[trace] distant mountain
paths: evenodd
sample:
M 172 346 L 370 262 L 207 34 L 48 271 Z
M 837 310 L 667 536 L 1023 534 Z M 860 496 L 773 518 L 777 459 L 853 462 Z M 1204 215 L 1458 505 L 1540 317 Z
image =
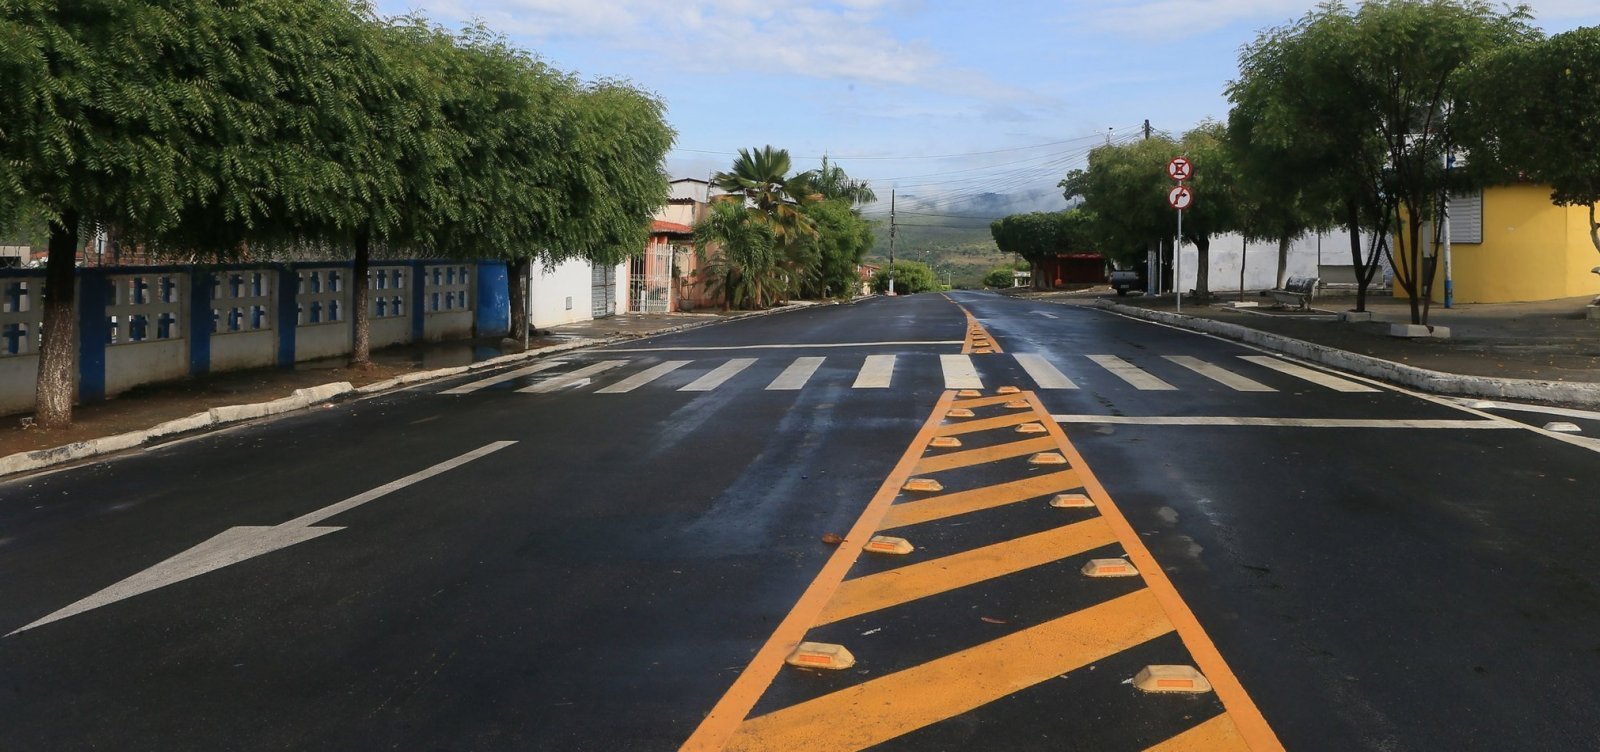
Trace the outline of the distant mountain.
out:
M 985 273 L 994 268 L 1008 265 L 1017 259 L 998 252 L 988 228 L 991 221 L 1010 214 L 1038 211 L 1061 211 L 1068 207 L 1058 190 L 1041 188 L 1007 193 L 995 192 L 949 195 L 898 195 L 895 202 L 896 224 L 895 257 L 900 260 L 916 260 L 929 262 L 942 279 L 947 276 L 957 286 L 978 287 Z M 866 208 L 866 214 L 873 219 L 877 242 L 870 255 L 876 260 L 886 260 L 889 253 L 889 208 L 885 200 Z

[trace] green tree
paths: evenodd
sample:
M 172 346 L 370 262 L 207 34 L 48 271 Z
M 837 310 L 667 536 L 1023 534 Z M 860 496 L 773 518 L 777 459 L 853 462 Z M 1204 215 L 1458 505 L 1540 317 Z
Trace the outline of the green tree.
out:
M 802 286 L 802 292 L 808 296 L 824 297 L 831 296 L 851 297 L 859 288 L 858 267 L 876 240 L 870 223 L 853 210 L 846 198 L 813 202 L 802 209 L 817 231 L 814 237 L 801 241 L 808 251 L 809 265 Z
M 816 195 L 808 190 L 808 181 L 790 176 L 792 161 L 788 152 L 768 145 L 759 149 L 740 149 L 729 171 L 716 173 L 711 180 L 713 186 L 725 191 L 729 199 L 743 198 L 770 225 L 778 242 L 786 247 L 815 232 L 801 210 L 801 205 L 817 199 Z
M 824 155 L 820 168 L 798 174 L 792 181 L 792 187 L 801 193 L 814 194 L 826 200 L 842 200 L 853 206 L 860 206 L 874 202 L 877 198 L 868 181 L 851 179 L 837 163 L 833 163 Z
M 1000 267 L 992 270 L 985 275 L 982 281 L 984 286 L 988 288 L 1009 288 L 1013 286 L 1014 274 L 1014 269 L 1009 267 Z
M 1587 206 L 1591 241 L 1600 252 L 1600 223 L 1595 216 L 1600 199 L 1600 27 L 1588 27 L 1558 34 L 1544 41 L 1511 46 L 1484 61 L 1469 74 L 1457 116 L 1463 124 L 1459 131 L 1471 156 L 1469 170 L 1491 180 L 1503 180 L 1518 174 L 1552 186 L 1551 201 L 1560 206 Z
M 1265 138 L 1302 141 L 1321 155 L 1337 146 L 1346 158 L 1358 160 L 1362 176 L 1340 174 L 1342 190 L 1332 194 L 1344 203 L 1347 224 L 1359 224 L 1361 210 L 1382 212 L 1382 217 L 1370 223 L 1375 228 L 1399 227 L 1391 253 L 1397 282 L 1410 298 L 1412 323 L 1426 323 L 1434 268 L 1423 248 L 1421 226 L 1433 218 L 1435 204 L 1452 186 L 1442 158 L 1457 142 L 1450 105 L 1462 97 L 1468 67 L 1498 49 L 1537 38 L 1524 7 L 1501 9 L 1481 0 L 1375 0 L 1352 12 L 1336 2 L 1321 6 L 1293 26 L 1268 32 L 1244 53 L 1243 87 L 1254 74 L 1277 80 L 1279 87 L 1252 103 Z M 1353 239 L 1353 256 L 1360 258 L 1358 241 Z
M 728 308 L 763 307 L 780 295 L 789 283 L 772 227 L 753 213 L 731 202 L 715 202 L 708 213 L 695 226 L 695 241 L 701 280 L 711 295 L 723 297 Z
M 1228 143 L 1226 126 L 1215 122 L 1205 122 L 1185 134 L 1178 146 L 1194 165 L 1193 179 L 1189 182 L 1197 198 L 1184 213 L 1183 222 L 1183 238 L 1195 246 L 1197 254 L 1195 293 L 1202 298 L 1209 297 L 1210 244 L 1212 236 L 1234 231 L 1239 228 L 1239 181 Z
M 1160 135 L 1128 144 L 1100 146 L 1090 152 L 1086 174 L 1078 184 L 1083 193 L 1084 208 L 1094 214 L 1093 232 L 1104 253 L 1119 263 L 1133 262 L 1142 256 L 1150 245 L 1172 238 L 1176 231 L 1176 215 L 1167 201 L 1172 182 L 1166 173 L 1166 164 L 1180 152 L 1178 143 Z
M 214 47 L 216 28 L 231 22 L 230 11 L 199 0 L 159 2 L 104 0 L 64 3 L 41 0 L 10 0 L 0 15 L 0 74 L 7 84 L 0 88 L 0 108 L 6 113 L 0 136 L 0 224 L 9 225 L 20 212 L 37 211 L 49 225 L 42 348 L 36 389 L 36 418 L 43 428 L 65 427 L 71 420 L 75 363 L 74 265 L 82 231 L 113 225 L 131 238 L 154 236 L 175 226 L 184 204 L 203 198 L 212 188 L 211 179 L 194 160 L 205 129 L 214 121 L 231 128 L 230 112 L 216 106 L 215 74 L 236 64 Z
M 923 263 L 914 261 L 898 261 L 882 268 L 874 275 L 872 283 L 874 290 L 879 293 L 887 292 L 889 279 L 894 278 L 897 294 L 912 294 L 939 290 L 940 286 L 936 277 L 930 267 Z

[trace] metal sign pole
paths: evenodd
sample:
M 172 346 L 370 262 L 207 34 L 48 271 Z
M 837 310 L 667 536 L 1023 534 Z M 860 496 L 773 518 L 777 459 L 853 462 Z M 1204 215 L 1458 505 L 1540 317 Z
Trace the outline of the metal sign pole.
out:
M 1174 285 L 1176 294 L 1176 311 L 1181 313 L 1182 307 L 1181 274 L 1182 221 L 1183 217 L 1183 209 L 1177 209 L 1177 237 L 1175 245 L 1174 259 L 1175 263 Z

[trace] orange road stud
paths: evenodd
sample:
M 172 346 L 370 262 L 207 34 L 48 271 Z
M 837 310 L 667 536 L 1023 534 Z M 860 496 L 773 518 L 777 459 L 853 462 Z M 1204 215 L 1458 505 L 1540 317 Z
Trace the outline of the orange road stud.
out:
M 1094 559 L 1085 564 L 1081 571 L 1085 575 L 1089 577 L 1129 577 L 1139 575 L 1138 571 L 1131 563 L 1124 559 Z
M 930 448 L 958 448 L 962 446 L 961 441 L 955 437 L 943 436 L 945 437 L 936 437 L 931 440 L 929 444 Z
M 1149 665 L 1139 671 L 1133 679 L 1134 686 L 1142 691 L 1154 693 L 1204 693 L 1212 690 L 1212 685 L 1195 667 L 1184 665 Z
M 1031 408 L 1030 403 L 1025 400 L 1015 400 L 1006 402 L 1004 406 L 1009 409 L 1027 409 Z
M 786 657 L 786 663 L 799 667 L 838 670 L 848 669 L 855 665 L 855 658 L 843 645 L 811 642 L 802 642 Z
M 943 486 L 937 480 L 926 478 L 912 478 L 905 483 L 902 490 L 912 492 L 938 492 L 943 490 Z
M 865 544 L 864 549 L 869 552 L 886 554 L 903 555 L 911 553 L 914 549 L 911 543 L 902 537 L 881 536 L 874 536 Z
M 1075 494 L 1058 494 L 1051 499 L 1050 506 L 1057 508 L 1091 508 L 1095 506 L 1092 500 L 1087 495 L 1074 493 Z
M 1016 394 L 1021 391 L 1019 387 L 1013 386 L 1001 386 L 996 391 L 996 393 L 1001 395 Z
M 1027 423 L 1019 425 L 1015 430 L 1016 433 L 1027 434 L 1042 434 L 1047 433 L 1046 427 L 1040 423 Z
M 967 389 L 957 391 L 957 397 L 962 398 L 977 398 L 982 396 L 981 392 L 977 390 Z
M 1029 460 L 1029 464 L 1034 465 L 1066 465 L 1067 461 L 1063 455 L 1057 452 L 1044 452 L 1033 455 Z
M 952 408 L 947 411 L 945 417 L 950 418 L 970 418 L 975 416 L 972 410 L 965 408 Z

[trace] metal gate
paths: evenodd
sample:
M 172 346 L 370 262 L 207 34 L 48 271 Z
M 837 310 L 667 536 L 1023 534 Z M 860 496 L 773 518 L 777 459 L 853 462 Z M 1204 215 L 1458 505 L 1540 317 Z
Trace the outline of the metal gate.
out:
M 591 305 L 593 318 L 603 318 L 615 314 L 616 290 L 616 270 L 614 266 L 599 264 L 593 264 L 591 270 Z
M 652 243 L 643 255 L 634 258 L 631 263 L 630 286 L 630 301 L 632 310 L 644 313 L 668 313 L 671 309 L 671 291 L 673 256 L 674 247 L 665 243 Z

